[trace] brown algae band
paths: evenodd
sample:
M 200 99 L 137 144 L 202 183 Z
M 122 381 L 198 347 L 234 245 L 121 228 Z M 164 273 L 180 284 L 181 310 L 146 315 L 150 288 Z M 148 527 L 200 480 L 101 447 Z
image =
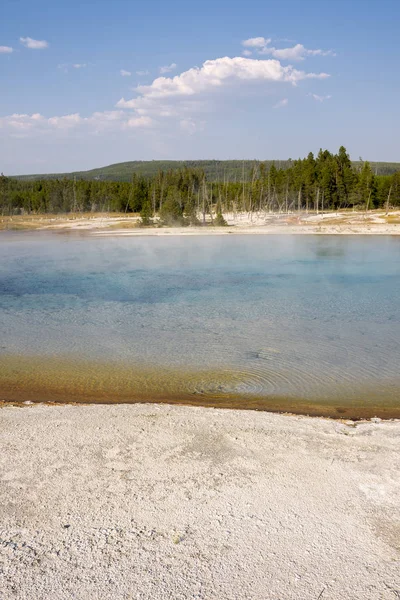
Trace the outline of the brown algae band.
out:
M 400 383 L 382 386 L 336 387 L 322 391 L 312 390 L 307 394 L 303 391 L 298 395 L 272 394 L 246 391 L 246 374 L 232 369 L 210 370 L 200 370 L 128 364 L 86 360 L 79 357 L 8 355 L 0 355 L 0 402 L 21 404 L 27 402 L 111 404 L 145 402 L 180 404 L 225 408 L 248 409 L 353 419 L 378 417 L 387 419 L 400 417 Z

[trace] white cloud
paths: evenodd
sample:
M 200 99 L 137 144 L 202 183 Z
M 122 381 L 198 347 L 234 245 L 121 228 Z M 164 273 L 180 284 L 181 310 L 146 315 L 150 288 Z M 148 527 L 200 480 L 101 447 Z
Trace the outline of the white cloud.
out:
M 243 49 L 242 55 L 246 57 L 250 57 L 252 55 L 252 51 L 251 51 L 247 49 L 245 49 L 244 51 Z
M 301 44 L 297 44 L 292 47 L 279 49 L 270 45 L 272 41 L 270 38 L 257 37 L 255 38 L 251 38 L 242 42 L 242 46 L 253 48 L 260 54 L 269 55 L 279 60 L 298 61 L 304 60 L 307 56 L 337 56 L 332 50 L 312 49 L 307 49 Z
M 181 130 L 191 134 L 202 128 L 205 122 L 198 120 L 199 116 L 211 110 L 211 102 L 215 102 L 224 90 L 231 90 L 240 87 L 245 94 L 250 85 L 258 84 L 277 85 L 297 85 L 300 81 L 310 79 L 324 79 L 330 76 L 325 73 L 316 73 L 297 70 L 292 65 L 284 66 L 276 59 L 250 59 L 243 57 L 225 57 L 212 60 L 208 60 L 200 67 L 195 67 L 178 75 L 169 77 L 160 76 L 149 85 L 140 85 L 136 87 L 137 96 L 131 99 L 121 98 L 116 105 L 118 109 L 133 111 L 132 119 L 134 125 L 145 126 L 145 122 L 136 120 L 143 116 L 155 120 L 153 124 L 163 128 L 166 119 L 172 120 Z M 285 106 L 289 103 L 287 97 L 277 104 L 276 108 Z
M 120 71 L 120 75 L 123 77 L 130 77 L 132 73 L 131 72 L 124 69 L 121 69 Z
M 337 55 L 335 51 L 330 49 L 330 50 L 315 49 L 315 50 L 306 49 L 306 54 L 312 56 L 327 56 L 336 57 Z
M 86 63 L 79 63 L 71 64 L 63 63 L 57 65 L 57 68 L 62 70 L 66 73 L 68 73 L 68 70 L 71 68 L 76 69 L 80 69 L 88 67 Z
M 55 127 L 59 129 L 68 129 L 74 127 L 82 122 L 82 120 L 79 113 L 72 114 L 58 117 L 53 117 L 48 119 L 47 121 L 49 125 Z
M 126 126 L 129 128 L 146 128 L 151 127 L 154 123 L 153 119 L 147 116 L 138 116 L 140 117 L 135 117 L 131 118 L 127 121 Z
M 14 114 L 4 117 L 0 118 L 0 127 L 4 128 L 8 127 L 14 130 L 24 131 L 32 129 L 36 125 L 41 123 L 44 118 L 39 113 L 35 113 L 31 115 L 25 114 L 18 114 L 14 113 Z
M 8 54 L 13 52 L 14 51 L 12 47 L 6 46 L 0 46 L 0 54 Z
M 123 111 L 106 111 L 102 112 L 95 112 L 88 117 L 83 117 L 78 113 L 47 118 L 38 113 L 30 115 L 28 114 L 15 114 L 3 117 L 0 117 L 0 128 L 13 132 L 38 133 L 46 133 L 57 131 L 66 133 L 71 130 L 83 130 L 93 133 L 107 129 L 118 129 L 122 130 L 127 124 L 129 120 L 129 116 Z
M 25 37 L 20 37 L 20 42 L 26 47 L 32 49 L 43 49 L 48 48 L 49 44 L 47 41 L 43 40 L 36 40 L 29 37 L 23 38 Z
M 127 121 L 128 117 L 124 111 L 119 111 L 114 110 L 110 111 L 103 111 L 95 112 L 89 117 L 84 119 L 80 126 L 84 127 L 90 133 L 98 133 L 106 131 L 116 131 L 123 130 Z
M 275 109 L 282 108 L 288 105 L 289 101 L 286 97 L 275 104 L 273 108 Z
M 335 56 L 334 52 L 330 50 L 325 51 L 320 49 L 311 50 L 306 48 L 301 44 L 296 44 L 295 46 L 282 49 L 277 49 L 273 47 L 266 46 L 260 50 L 260 54 L 266 54 L 271 55 L 275 58 L 282 60 L 295 61 L 299 61 L 303 60 L 308 56 Z
M 331 95 L 327 95 L 323 96 L 312 93 L 313 94 L 309 94 L 313 99 L 317 101 L 322 103 L 323 102 L 330 99 L 331 97 Z
M 131 99 L 122 98 L 116 105 L 118 109 L 133 111 L 130 115 L 128 127 L 142 127 L 153 126 L 164 127 L 166 118 L 173 121 L 184 133 L 192 134 L 204 128 L 205 122 L 198 117 L 210 110 L 210 103 L 215 96 L 215 92 L 222 92 L 240 86 L 245 93 L 250 84 L 296 85 L 303 80 L 328 78 L 329 74 L 300 71 L 291 66 L 284 66 L 276 59 L 250 59 L 242 57 L 224 57 L 207 61 L 200 67 L 196 67 L 172 77 L 158 77 L 149 85 L 140 85 L 136 87 L 137 96 Z M 277 104 L 276 108 L 285 107 L 289 99 L 285 98 Z M 148 121 L 142 120 L 147 117 Z
M 169 64 L 171 65 L 161 66 L 159 69 L 160 74 L 165 74 L 170 72 L 176 69 L 178 64 L 174 63 Z
M 278 60 L 271 60 L 250 59 L 242 57 L 229 58 L 225 57 L 207 61 L 200 67 L 194 67 L 172 78 L 160 77 L 154 80 L 151 85 L 141 85 L 137 87 L 138 97 L 128 101 L 123 98 L 117 103 L 117 107 L 134 109 L 145 108 L 154 101 L 175 97 L 188 97 L 220 88 L 231 83 L 262 82 L 283 82 L 295 84 L 303 79 L 323 79 L 330 76 L 325 73 L 308 73 L 296 70 L 291 66 L 282 66 Z
M 87 119 L 88 121 L 102 123 L 120 121 L 125 117 L 125 113 L 122 111 L 117 111 L 107 111 L 95 112 Z
M 95 133 L 106 130 L 117 131 L 121 131 L 132 128 L 141 129 L 151 128 L 156 122 L 148 115 L 134 116 L 121 110 L 115 110 L 113 111 L 95 112 L 87 117 L 83 117 L 78 113 L 56 116 L 48 118 L 38 113 L 30 115 L 28 114 L 15 114 L 4 117 L 0 117 L 0 129 L 4 129 L 10 132 L 17 132 L 26 134 L 59 132 L 66 134 L 70 131 L 82 131 L 86 133 Z
M 240 87 L 240 98 L 257 84 L 272 85 L 274 90 L 278 86 L 296 85 L 303 80 L 314 79 L 324 79 L 330 76 L 326 72 L 315 73 L 296 69 L 291 65 L 283 66 L 279 60 L 260 58 L 224 57 L 206 61 L 199 67 L 194 67 L 175 76 L 159 76 L 149 85 L 139 85 L 136 89 L 136 97 L 127 100 L 123 98 L 118 102 L 115 110 L 95 112 L 85 118 L 78 113 L 46 117 L 37 113 L 31 114 L 13 114 L 0 118 L 0 128 L 8 135 L 23 137 L 38 135 L 55 135 L 66 136 L 78 134 L 94 134 L 105 131 L 120 132 L 131 130 L 152 131 L 154 127 L 160 128 L 172 127 L 188 134 L 192 134 L 202 129 L 206 122 L 199 117 L 212 110 L 213 105 L 225 89 L 233 99 L 235 91 Z M 287 106 L 288 99 L 284 98 L 276 104 L 275 108 Z M 329 97 L 312 94 L 315 100 L 323 101 Z M 73 68 L 82 68 L 83 64 L 69 65 Z M 65 69 L 68 65 L 58 66 Z
M 144 76 L 149 75 L 149 71 L 147 70 L 140 70 L 136 71 L 136 73 L 138 76 Z
M 250 38 L 246 40 L 242 41 L 242 45 L 246 47 L 255 48 L 262 48 L 269 45 L 270 44 L 272 40 L 269 38 L 267 39 L 263 37 L 257 37 L 253 38 Z

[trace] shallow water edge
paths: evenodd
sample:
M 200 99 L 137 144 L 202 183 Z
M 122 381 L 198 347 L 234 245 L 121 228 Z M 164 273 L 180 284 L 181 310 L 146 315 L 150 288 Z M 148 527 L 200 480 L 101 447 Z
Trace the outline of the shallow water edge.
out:
M 22 404 L 26 402 L 40 403 L 91 404 L 162 403 L 236 409 L 254 410 L 356 420 L 377 417 L 384 419 L 400 418 L 400 407 L 395 398 L 400 396 L 400 387 L 395 383 L 391 386 L 380 386 L 376 388 L 364 385 L 350 391 L 338 386 L 319 396 L 315 394 L 293 396 L 257 394 L 246 390 L 246 377 L 233 369 L 205 370 L 160 367 L 86 360 L 79 357 L 24 356 L 0 355 L 0 404 Z M 394 389 L 397 385 L 398 395 Z

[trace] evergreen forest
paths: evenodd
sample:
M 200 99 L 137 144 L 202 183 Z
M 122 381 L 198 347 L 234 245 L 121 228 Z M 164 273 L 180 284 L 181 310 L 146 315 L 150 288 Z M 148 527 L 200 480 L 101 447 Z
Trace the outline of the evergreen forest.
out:
M 306 158 L 276 164 L 272 162 L 243 162 L 241 174 L 233 180 L 221 169 L 217 178 L 210 178 L 202 167 L 184 165 L 178 168 L 166 170 L 161 169 L 149 175 L 133 172 L 129 181 L 116 181 L 67 177 L 35 179 L 0 176 L 0 214 L 5 215 L 57 213 L 113 212 L 120 213 L 141 213 L 143 224 L 149 224 L 151 218 L 157 214 L 165 224 L 193 224 L 205 219 L 208 214 L 223 225 L 222 213 L 234 211 L 258 212 L 262 211 L 286 213 L 297 211 L 312 211 L 321 212 L 347 209 L 368 210 L 383 208 L 387 210 L 400 207 L 400 170 L 390 174 L 377 174 L 368 161 L 352 163 L 346 150 L 342 145 L 337 154 L 321 149 L 316 157 L 310 152 Z

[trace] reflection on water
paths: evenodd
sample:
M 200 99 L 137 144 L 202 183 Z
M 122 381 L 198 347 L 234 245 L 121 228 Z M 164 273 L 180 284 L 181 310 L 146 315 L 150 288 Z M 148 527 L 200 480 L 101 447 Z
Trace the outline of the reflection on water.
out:
M 89 238 L 23 233 L 0 236 L 0 400 L 106 401 L 172 401 L 322 414 L 357 416 L 400 416 L 400 312 L 400 239 L 387 237 L 266 236 L 139 238 Z

